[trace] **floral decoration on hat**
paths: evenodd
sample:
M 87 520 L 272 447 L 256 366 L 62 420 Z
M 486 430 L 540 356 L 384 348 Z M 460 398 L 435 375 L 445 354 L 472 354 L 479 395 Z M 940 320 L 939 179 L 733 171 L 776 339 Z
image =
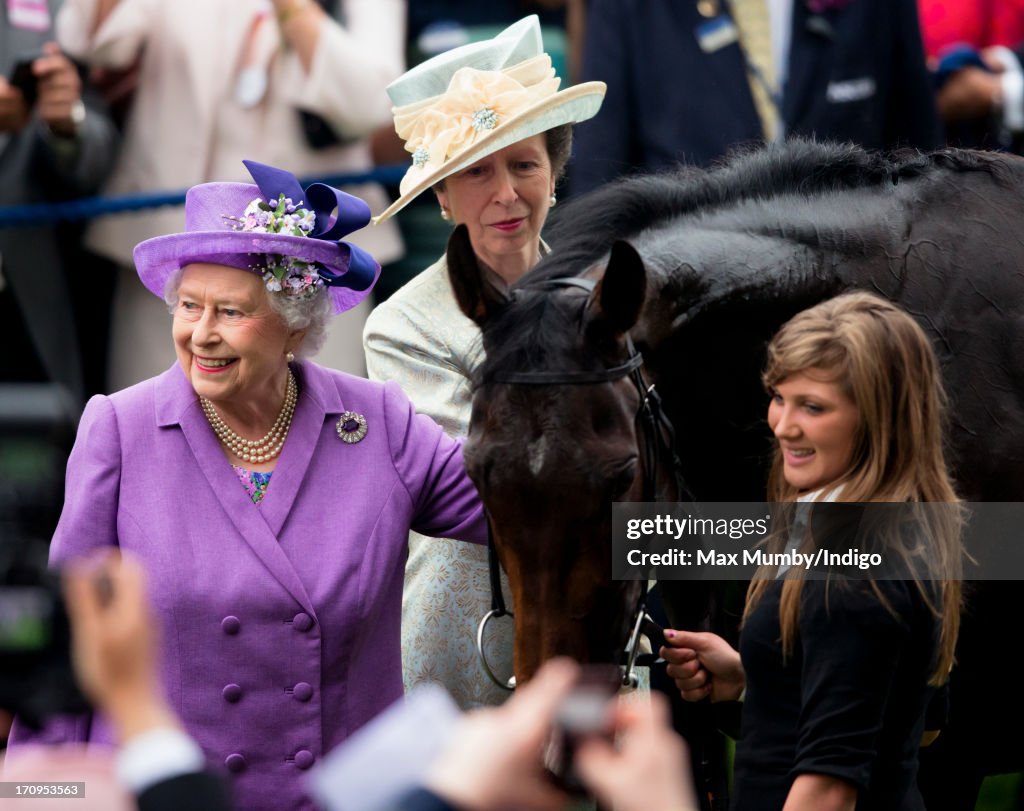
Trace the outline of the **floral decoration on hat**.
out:
M 254 198 L 247 206 L 242 217 L 224 215 L 226 219 L 232 221 L 234 230 L 253 233 L 280 234 L 307 238 L 314 230 L 316 223 L 316 212 L 304 207 L 302 201 L 296 202 L 282 192 L 273 206 L 261 197 Z M 315 264 L 292 256 L 267 254 L 265 258 L 263 280 L 269 292 L 282 292 L 286 295 L 301 299 L 314 297 L 324 286 L 324 282 Z

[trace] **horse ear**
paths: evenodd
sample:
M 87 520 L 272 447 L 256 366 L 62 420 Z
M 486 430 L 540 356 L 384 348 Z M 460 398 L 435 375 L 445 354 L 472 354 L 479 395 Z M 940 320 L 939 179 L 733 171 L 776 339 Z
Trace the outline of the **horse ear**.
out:
M 592 300 L 596 318 L 616 332 L 625 333 L 635 325 L 645 300 L 647 283 L 645 267 L 639 253 L 627 242 L 619 240 L 613 244 L 604 275 L 595 289 Z
M 507 303 L 506 298 L 485 278 L 484 271 L 472 247 L 467 228 L 464 224 L 459 224 L 454 230 L 448 241 L 446 257 L 449 278 L 458 304 L 463 313 L 481 327 L 498 309 Z

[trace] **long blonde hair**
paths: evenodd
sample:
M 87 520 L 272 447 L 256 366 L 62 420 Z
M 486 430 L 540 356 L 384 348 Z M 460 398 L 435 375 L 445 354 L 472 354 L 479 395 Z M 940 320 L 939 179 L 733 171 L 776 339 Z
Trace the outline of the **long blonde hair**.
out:
M 929 544 L 928 552 L 938 570 L 952 577 L 960 571 L 962 515 L 946 463 L 944 450 L 945 400 L 938 364 L 931 343 L 919 325 L 903 310 L 876 295 L 859 292 L 844 294 L 799 313 L 782 327 L 769 344 L 763 381 L 770 389 L 795 374 L 812 368 L 823 371 L 857 407 L 860 414 L 850 466 L 832 486 L 841 488 L 842 502 L 943 502 L 950 508 L 919 511 L 927 525 L 919 535 Z M 961 581 L 942 578 L 937 599 L 931 600 L 919 579 L 916 584 L 941 622 L 938 662 L 931 683 L 942 683 L 952 664 L 960 620 Z M 784 581 L 779 609 L 784 653 L 791 653 L 798 626 L 802 579 L 790 577 Z M 794 501 L 798 490 L 785 481 L 781 450 L 777 445 L 768 482 L 768 499 L 773 502 Z M 762 578 L 752 581 L 744 616 L 748 616 L 772 580 Z M 875 583 L 871 582 L 878 598 L 889 607 Z

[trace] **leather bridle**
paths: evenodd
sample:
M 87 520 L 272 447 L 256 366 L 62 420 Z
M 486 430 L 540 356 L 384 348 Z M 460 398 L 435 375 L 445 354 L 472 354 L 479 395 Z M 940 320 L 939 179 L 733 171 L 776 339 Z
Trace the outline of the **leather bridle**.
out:
M 625 339 L 627 358 L 622 364 L 596 370 L 558 371 L 527 371 L 500 373 L 489 378 L 488 382 L 524 385 L 580 385 L 610 382 L 629 376 L 641 399 L 635 418 L 638 439 L 643 448 L 642 465 L 642 497 L 645 502 L 655 501 L 659 462 L 672 471 L 677 489 L 677 498 L 686 492 L 681 473 L 681 464 L 674 450 L 674 428 L 664 412 L 654 384 L 648 384 L 643 375 L 643 359 L 627 332 Z M 644 580 L 634 613 L 631 634 L 621 655 L 619 663 L 623 687 L 636 687 L 635 668 L 652 665 L 658 658 L 656 653 L 640 654 L 640 636 L 647 635 L 655 650 L 665 643 L 663 629 L 651 619 L 646 608 L 648 581 Z M 500 568 L 488 516 L 488 561 L 492 603 L 491 609 L 479 623 L 476 640 L 478 654 L 486 674 L 501 689 L 512 690 L 515 686 L 515 675 L 503 682 L 491 671 L 484 649 L 484 632 L 490 620 L 513 615 L 506 607 L 501 589 Z M 593 280 L 576 277 L 549 279 L 537 286 L 554 289 L 576 287 L 591 295 L 597 283 Z

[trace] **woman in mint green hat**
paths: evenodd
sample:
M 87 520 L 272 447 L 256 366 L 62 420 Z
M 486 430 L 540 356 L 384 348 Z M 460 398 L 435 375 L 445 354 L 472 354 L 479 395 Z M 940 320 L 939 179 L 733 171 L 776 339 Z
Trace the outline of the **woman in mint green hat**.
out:
M 442 54 L 407 72 L 390 86 L 396 129 L 413 161 L 400 186 L 401 197 L 374 221 L 386 221 L 422 192 L 432 189 L 440 205 L 440 216 L 454 225 L 465 224 L 476 256 L 492 272 L 491 281 L 502 290 L 526 273 L 548 251 L 540 235 L 571 152 L 572 124 L 593 117 L 603 101 L 605 85 L 597 81 L 563 89 L 542 46 L 538 18 L 531 15 L 489 40 L 465 45 Z M 465 436 L 470 414 L 470 376 L 479 360 L 479 330 L 456 305 L 443 256 L 371 313 L 363 336 L 370 378 L 398 381 L 420 412 L 432 416 L 451 436 Z M 500 702 L 507 693 L 489 680 L 478 659 L 474 643 L 478 623 L 491 606 L 485 548 L 463 550 L 458 542 L 426 539 L 412 533 L 406 576 L 402 638 L 406 689 L 424 681 L 441 682 L 464 708 Z M 511 675 L 512 623 L 493 623 L 486 647 L 489 666 L 504 679 Z

